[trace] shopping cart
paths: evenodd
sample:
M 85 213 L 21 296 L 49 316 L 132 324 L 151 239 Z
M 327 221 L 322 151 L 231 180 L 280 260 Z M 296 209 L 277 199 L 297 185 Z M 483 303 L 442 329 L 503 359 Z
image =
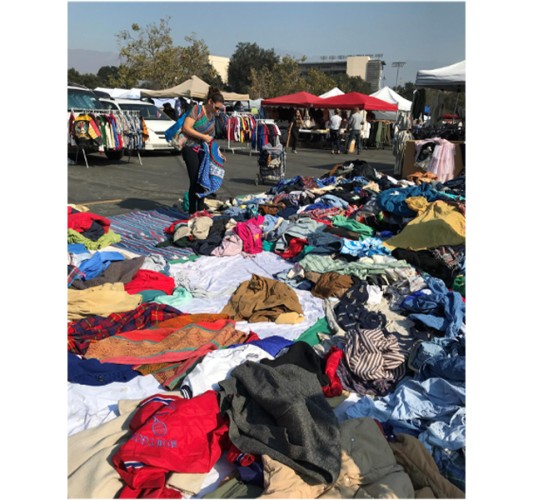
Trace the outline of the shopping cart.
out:
M 276 184 L 285 177 L 286 169 L 286 152 L 282 144 L 279 143 L 273 147 L 270 143 L 263 146 L 260 152 L 258 160 L 259 172 L 257 175 L 255 183 L 256 185 L 263 184 Z

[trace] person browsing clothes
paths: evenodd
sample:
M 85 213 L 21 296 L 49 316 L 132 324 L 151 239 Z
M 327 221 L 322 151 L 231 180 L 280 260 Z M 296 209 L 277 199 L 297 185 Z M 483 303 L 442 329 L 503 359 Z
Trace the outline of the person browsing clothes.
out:
M 170 118 L 175 121 L 178 117 L 175 109 L 174 109 L 170 103 L 166 102 L 163 105 L 163 112 Z
M 359 107 L 356 106 L 353 110 L 348 122 L 347 127 L 349 134 L 347 139 L 346 144 L 345 154 L 349 152 L 350 142 L 355 139 L 356 153 L 359 156 L 361 149 L 361 138 L 362 129 L 364 124 L 363 117 L 360 111 Z
M 340 115 L 340 110 L 335 108 L 334 114 L 331 118 L 329 124 L 329 131 L 332 149 L 331 154 L 340 154 L 340 130 L 342 119 Z
M 183 133 L 187 136 L 187 140 L 182 150 L 182 156 L 186 166 L 190 184 L 189 191 L 189 214 L 193 214 L 206 208 L 204 198 L 199 196 L 204 191 L 199 182 L 199 173 L 204 153 L 202 145 L 204 142 L 208 144 L 214 139 L 215 133 L 215 117 L 224 107 L 224 99 L 222 93 L 216 88 L 210 87 L 208 93 L 206 100 L 203 104 L 196 104 L 191 107 L 185 120 L 182 129 Z

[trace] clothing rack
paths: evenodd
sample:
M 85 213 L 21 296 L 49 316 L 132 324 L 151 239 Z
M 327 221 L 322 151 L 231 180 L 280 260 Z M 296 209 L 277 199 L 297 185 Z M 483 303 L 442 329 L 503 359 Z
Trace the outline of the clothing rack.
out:
M 253 119 L 254 123 L 254 127 L 251 134 L 254 134 L 257 127 L 257 118 L 251 113 L 236 112 L 232 112 L 232 114 L 228 116 L 228 121 L 234 118 L 240 118 L 240 117 Z M 251 141 L 247 141 L 249 145 L 245 146 L 238 146 L 232 145 L 232 137 L 227 137 L 227 146 L 223 147 L 223 150 L 230 150 L 234 154 L 236 150 L 251 150 Z M 243 144 L 243 141 L 238 143 Z M 226 121 L 226 127 L 228 124 Z M 234 143 L 239 141 L 233 141 Z
M 138 120 L 139 125 L 142 124 L 142 118 L 139 111 L 127 110 L 122 110 L 118 112 L 113 112 L 116 110 L 108 109 L 99 109 L 71 108 L 70 110 L 71 116 L 78 117 L 81 115 L 95 116 L 96 117 L 103 115 L 107 116 L 112 115 L 115 117 L 126 117 L 129 121 L 131 126 L 134 122 L 134 120 Z M 76 146 L 76 157 L 75 161 L 77 164 L 79 152 L 81 150 L 85 161 L 86 167 L 89 168 L 88 158 L 86 152 L 86 145 L 78 143 L 71 132 L 70 127 L 71 124 L 69 116 L 69 132 L 68 145 L 72 146 Z M 93 144 L 90 148 L 89 152 L 100 151 L 104 151 L 109 148 L 102 144 L 97 147 Z M 128 152 L 128 163 L 130 162 L 132 154 L 132 147 L 123 147 L 123 149 Z M 142 161 L 139 152 L 140 148 L 136 147 L 138 157 L 140 165 L 142 165 Z M 140 132 L 136 132 L 142 134 L 142 126 Z M 142 139 L 138 144 L 142 144 Z M 128 135 L 132 134 L 130 131 Z
M 260 127 L 266 125 L 273 124 L 271 125 L 276 125 L 275 120 L 273 119 L 257 119 L 256 122 L 256 128 L 255 126 L 253 137 L 253 141 L 252 141 L 254 145 L 253 149 L 250 150 L 250 154 L 255 153 L 259 154 L 260 152 L 257 146 L 258 142 L 258 140 L 257 135 Z

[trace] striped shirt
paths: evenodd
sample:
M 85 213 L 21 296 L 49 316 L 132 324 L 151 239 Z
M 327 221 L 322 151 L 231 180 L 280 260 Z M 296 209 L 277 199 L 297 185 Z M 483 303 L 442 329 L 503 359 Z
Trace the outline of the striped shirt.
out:
M 214 138 L 215 134 L 215 126 L 216 122 L 214 114 L 211 119 L 212 120 L 208 119 L 205 109 L 205 107 L 199 104 L 195 104 L 197 105 L 192 106 L 187 116 L 192 118 L 196 121 L 193 126 L 194 130 L 202 134 L 209 135 Z M 189 137 L 187 141 L 186 146 L 192 146 L 201 143 L 202 141 L 198 139 Z

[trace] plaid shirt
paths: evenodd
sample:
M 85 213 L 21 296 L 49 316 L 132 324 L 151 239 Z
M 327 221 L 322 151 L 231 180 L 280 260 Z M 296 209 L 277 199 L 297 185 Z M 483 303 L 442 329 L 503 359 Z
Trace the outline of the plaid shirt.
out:
M 73 265 L 68 265 L 68 285 L 66 286 L 70 287 L 75 280 L 78 279 L 85 278 L 86 274 L 83 272 L 77 267 Z
M 103 339 L 119 333 L 124 332 L 141 329 L 154 325 L 155 326 L 162 321 L 182 314 L 180 311 L 168 305 L 151 303 L 141 303 L 136 309 L 122 313 L 113 313 L 106 317 L 94 315 L 77 321 L 71 322 L 68 326 L 68 351 L 81 355 L 85 354 L 91 341 Z

